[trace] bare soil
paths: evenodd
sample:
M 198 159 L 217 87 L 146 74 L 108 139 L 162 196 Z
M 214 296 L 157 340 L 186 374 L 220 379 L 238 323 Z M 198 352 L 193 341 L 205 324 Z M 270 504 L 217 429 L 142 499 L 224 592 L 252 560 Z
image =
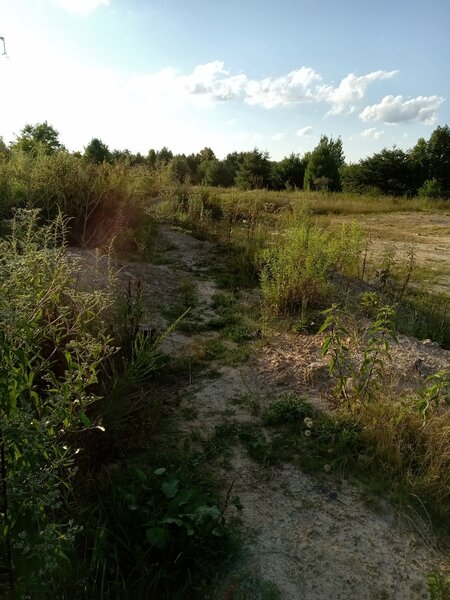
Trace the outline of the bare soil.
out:
M 304 473 L 292 464 L 264 466 L 254 462 L 243 446 L 237 445 L 226 465 L 211 465 L 223 482 L 225 496 L 232 486 L 232 494 L 238 496 L 243 507 L 241 519 L 246 541 L 241 558 L 224 578 L 217 595 L 220 600 L 234 598 L 242 574 L 272 582 L 283 600 L 354 600 L 416 600 L 429 598 L 426 582 L 426 574 L 444 565 L 445 559 L 425 524 L 404 514 L 384 500 L 363 494 L 361 489 L 348 482 L 338 484 L 332 474 L 315 477 Z M 332 410 L 329 400 L 332 383 L 320 354 L 321 336 L 283 334 L 265 343 L 257 342 L 252 358 L 241 364 L 226 365 L 214 360 L 209 365 L 219 376 L 196 375 L 187 382 L 173 407 L 170 434 L 182 448 L 183 439 L 209 440 L 217 426 L 230 421 L 241 423 L 255 419 L 248 406 L 235 400 L 246 396 L 256 398 L 262 410 L 283 392 L 289 391 L 301 394 L 321 410 Z M 121 279 L 141 277 L 146 294 L 156 309 L 149 312 L 145 326 L 163 327 L 169 321 L 157 310 L 176 302 L 180 282 L 188 280 L 196 285 L 197 301 L 189 317 L 200 320 L 215 314 L 211 301 L 218 288 L 208 274 L 212 245 L 167 227 L 161 227 L 159 242 L 168 249 L 164 254 L 170 266 L 133 263 L 122 263 Z M 419 357 L 431 368 L 450 368 L 450 352 L 401 335 L 398 346 L 393 349 L 392 380 L 402 386 L 419 386 L 423 380 L 413 367 Z M 421 252 L 442 257 L 441 251 L 429 249 L 442 244 L 450 251 L 450 240 L 436 232 L 450 227 L 450 215 L 424 215 L 414 214 L 366 217 L 366 222 L 373 232 L 388 226 L 392 219 L 403 219 L 403 227 L 411 231 L 420 224 L 420 235 L 415 238 L 423 247 Z M 164 351 L 180 356 L 193 356 L 211 333 L 200 332 L 192 336 L 175 332 L 165 342 Z
M 407 252 L 410 248 L 414 248 L 417 264 L 432 275 L 432 286 L 435 291 L 450 294 L 450 213 L 440 212 L 416 212 L 409 212 L 372 214 L 363 214 L 351 216 L 332 216 L 332 223 L 336 224 L 354 220 L 361 225 L 373 242 L 373 248 L 375 256 L 379 256 L 387 244 L 396 244 L 398 260 L 405 260 Z

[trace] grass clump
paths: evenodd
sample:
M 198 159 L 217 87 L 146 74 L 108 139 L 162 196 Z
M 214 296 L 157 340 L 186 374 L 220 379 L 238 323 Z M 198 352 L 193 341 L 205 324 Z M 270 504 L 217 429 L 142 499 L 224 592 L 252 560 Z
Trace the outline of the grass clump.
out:
M 277 400 L 271 403 L 264 417 L 265 424 L 270 425 L 279 425 L 287 423 L 297 422 L 309 417 L 309 418 L 313 417 L 314 412 L 310 404 L 302 398 L 290 393 L 286 393 Z
M 266 314 L 274 316 L 287 316 L 303 313 L 306 308 L 312 309 L 323 306 L 330 290 L 332 274 L 336 271 L 349 275 L 353 275 L 358 272 L 359 259 L 363 249 L 363 240 L 357 226 L 343 227 L 338 235 L 334 235 L 322 228 L 312 225 L 307 221 L 288 230 L 283 238 L 276 245 L 262 251 L 260 260 L 261 278 L 261 286 Z

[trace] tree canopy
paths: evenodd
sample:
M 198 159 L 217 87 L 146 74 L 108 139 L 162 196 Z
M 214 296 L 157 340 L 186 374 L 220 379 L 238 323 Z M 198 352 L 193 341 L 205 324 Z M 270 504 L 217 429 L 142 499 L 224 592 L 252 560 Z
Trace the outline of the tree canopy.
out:
M 84 153 L 84 157 L 87 161 L 98 164 L 105 162 L 108 162 L 111 158 L 111 154 L 107 145 L 97 138 L 93 138 L 85 148 Z
M 322 135 L 318 144 L 311 153 L 307 165 L 304 180 L 304 188 L 307 190 L 316 190 L 341 191 L 340 167 L 344 164 L 342 141 L 339 137 L 335 140 L 324 135 Z
M 17 137 L 14 146 L 19 148 L 27 153 L 32 154 L 42 151 L 46 154 L 52 154 L 55 152 L 64 148 L 59 139 L 59 132 L 46 121 L 42 123 L 38 123 L 34 125 L 26 124 Z

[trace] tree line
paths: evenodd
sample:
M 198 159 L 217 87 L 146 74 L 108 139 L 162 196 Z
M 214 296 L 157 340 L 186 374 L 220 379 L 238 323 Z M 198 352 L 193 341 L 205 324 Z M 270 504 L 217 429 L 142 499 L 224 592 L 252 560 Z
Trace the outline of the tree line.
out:
M 279 161 L 271 160 L 268 152 L 255 148 L 251 151 L 230 153 L 223 159 L 218 159 L 211 148 L 206 147 L 197 153 L 185 154 L 175 154 L 165 146 L 161 150 L 150 149 L 146 156 L 140 153 L 135 154 L 128 150 L 110 150 L 102 140 L 94 137 L 82 151 L 73 153 L 91 163 L 125 163 L 131 166 L 144 165 L 150 168 L 167 168 L 175 180 L 196 185 L 201 184 L 222 187 L 238 187 L 242 189 L 258 189 L 263 188 L 275 190 L 296 189 L 404 196 L 450 197 L 450 128 L 446 125 L 437 127 L 432 133 L 428 141 L 421 137 L 412 149 L 386 148 L 356 163 L 346 163 L 341 139 L 322 135 L 316 147 L 303 155 L 292 153 Z M 66 150 L 60 141 L 58 131 L 46 122 L 33 125 L 27 124 L 8 147 L 0 137 L 0 155 L 7 159 L 9 153 L 17 149 L 29 153 L 44 152 L 48 154 Z

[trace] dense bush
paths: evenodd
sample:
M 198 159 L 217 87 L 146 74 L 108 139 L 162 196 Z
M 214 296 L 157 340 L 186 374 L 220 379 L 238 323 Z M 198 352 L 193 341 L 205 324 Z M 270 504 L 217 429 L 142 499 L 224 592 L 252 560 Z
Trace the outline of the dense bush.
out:
M 66 572 L 72 545 L 78 529 L 65 505 L 66 494 L 74 474 L 74 458 L 80 443 L 80 431 L 98 427 L 89 417 L 92 406 L 98 399 L 98 372 L 106 358 L 114 352 L 103 315 L 112 302 L 111 293 L 81 291 L 76 288 L 76 265 L 71 263 L 64 247 L 65 223 L 58 217 L 51 225 L 37 227 L 37 211 L 18 212 L 12 223 L 10 234 L 0 242 L 0 433 L 2 486 L 0 492 L 0 542 L 3 549 L 11 587 L 21 597 L 31 592 L 38 597 Z

